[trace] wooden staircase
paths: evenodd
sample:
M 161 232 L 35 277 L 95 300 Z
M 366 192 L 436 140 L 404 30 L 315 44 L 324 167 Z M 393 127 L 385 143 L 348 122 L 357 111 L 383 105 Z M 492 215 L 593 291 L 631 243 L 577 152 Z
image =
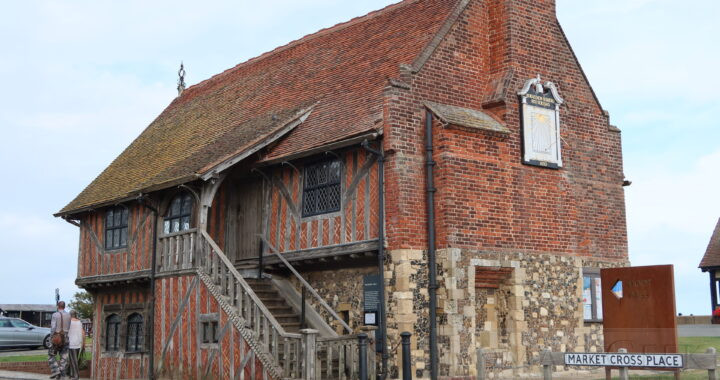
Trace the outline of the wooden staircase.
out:
M 266 278 L 261 279 L 245 278 L 245 280 L 270 312 L 284 329 L 286 332 L 295 333 L 299 333 L 301 326 L 301 316 L 296 312 L 293 309 L 281 295 L 273 285 L 271 280 Z
M 335 337 L 318 337 L 316 329 L 299 333 L 301 326 L 301 317 L 288 303 L 270 279 L 245 278 L 204 230 L 192 230 L 160 239 L 161 244 L 157 265 L 158 272 L 196 268 L 198 276 L 218 303 L 250 348 L 237 371 L 244 371 L 246 365 L 260 360 L 264 378 L 281 379 L 313 379 L 317 378 L 351 380 L 358 379 L 359 351 L 358 341 L 359 337 L 337 314 L 284 258 L 272 249 L 317 302 L 344 327 L 349 334 Z M 368 373 L 370 378 L 374 378 L 376 369 L 374 346 L 367 345 Z

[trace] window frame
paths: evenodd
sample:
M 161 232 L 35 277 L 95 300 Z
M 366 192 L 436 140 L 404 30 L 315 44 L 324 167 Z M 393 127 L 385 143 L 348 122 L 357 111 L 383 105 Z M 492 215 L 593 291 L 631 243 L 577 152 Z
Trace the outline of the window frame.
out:
M 168 235 L 180 233 L 189 230 L 193 228 L 193 217 L 195 204 L 195 200 L 192 194 L 186 190 L 173 196 L 168 205 L 168 207 L 163 218 L 162 230 L 164 235 Z M 180 203 L 178 207 L 178 212 L 174 214 L 173 205 L 178 199 Z M 178 226 L 177 230 L 174 230 L 173 225 L 174 220 L 178 222 Z M 184 228 L 183 218 L 187 220 L 187 228 Z M 184 211 L 185 202 L 190 202 L 187 206 L 187 212 Z
M 583 283 L 580 291 L 584 293 L 581 298 L 585 298 L 584 294 L 585 290 L 585 279 L 590 278 L 590 298 L 591 318 L 585 318 L 585 308 L 586 302 L 582 302 L 583 314 L 583 321 L 587 323 L 600 323 L 604 322 L 601 314 L 598 318 L 598 311 L 602 314 L 602 295 L 598 296 L 596 282 L 600 282 L 600 287 L 602 286 L 600 276 L 600 268 L 584 268 L 582 274 L 582 279 Z
M 126 330 L 126 352 L 130 353 L 134 353 L 143 352 L 145 344 L 144 339 L 144 320 L 143 316 L 139 313 L 132 313 L 127 317 Z M 135 329 L 134 333 L 130 331 L 134 325 Z M 131 344 L 131 339 L 135 340 L 132 346 Z M 138 319 L 131 320 L 135 318 Z
M 303 184 L 301 212 L 303 218 L 307 218 L 322 215 L 336 213 L 342 211 L 342 189 L 344 166 L 339 158 L 316 161 L 308 164 L 303 169 Z M 338 203 L 336 207 L 327 207 L 319 208 L 316 203 L 310 211 L 307 208 L 309 194 L 314 193 L 323 188 L 329 189 L 333 188 L 337 188 L 338 196 Z M 318 169 L 327 164 L 327 173 L 325 173 L 327 181 L 312 185 L 308 184 L 311 170 Z M 331 182 L 330 181 L 331 166 L 337 162 L 338 167 L 338 171 L 337 179 Z
M 219 328 L 218 321 L 214 321 L 208 320 L 210 321 L 205 321 L 201 322 L 201 342 L 204 344 L 219 344 Z
M 104 222 L 104 247 L 106 251 L 113 251 L 127 248 L 128 246 L 130 215 L 129 209 L 125 206 L 119 205 L 120 206 L 110 207 L 105 211 Z M 120 219 L 119 224 L 115 224 L 115 216 L 117 212 L 120 212 Z M 114 245 L 114 239 L 116 232 L 118 235 L 118 245 Z M 109 218 L 111 212 L 113 217 L 112 223 L 109 223 Z M 108 239 L 108 232 L 111 232 L 112 238 Z M 122 238 L 123 229 L 125 238 L 123 243 Z
M 113 313 L 105 318 L 105 335 L 104 339 L 105 347 L 105 351 L 111 352 L 115 352 L 120 351 L 120 326 L 122 322 L 122 318 L 117 313 Z M 113 346 L 110 341 L 111 336 L 110 332 L 112 327 L 113 325 L 114 331 L 112 335 L 113 339 Z

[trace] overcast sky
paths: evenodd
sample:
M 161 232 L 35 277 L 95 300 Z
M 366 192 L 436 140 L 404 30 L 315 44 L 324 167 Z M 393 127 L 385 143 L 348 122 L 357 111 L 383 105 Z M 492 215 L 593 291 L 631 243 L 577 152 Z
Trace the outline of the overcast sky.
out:
M 0 192 L 0 303 L 52 303 L 56 286 L 65 300 L 76 290 L 78 229 L 53 216 L 117 156 L 174 98 L 179 61 L 185 61 L 188 84 L 193 84 L 280 45 L 395 2 L 391 0 L 352 0 L 178 1 L 85 1 L 29 1 L 5 3 L 0 18 L 0 169 L 4 179 Z M 675 264 L 678 311 L 687 314 L 709 314 L 708 276 L 696 269 L 720 213 L 720 126 L 717 120 L 720 110 L 716 93 L 720 88 L 720 41 L 716 30 L 720 1 L 696 0 L 691 5 L 673 0 L 557 0 L 558 16 L 604 108 L 610 111 L 612 123 L 622 129 L 626 176 L 634 182 L 626 191 L 631 264 Z

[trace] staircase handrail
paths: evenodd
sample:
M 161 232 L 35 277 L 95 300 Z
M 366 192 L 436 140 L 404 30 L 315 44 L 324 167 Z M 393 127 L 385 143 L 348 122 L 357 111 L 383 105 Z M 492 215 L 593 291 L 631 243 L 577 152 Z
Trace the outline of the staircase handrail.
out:
M 215 250 L 217 255 L 243 289 L 249 296 L 259 309 L 281 336 L 300 339 L 302 335 L 285 331 L 281 324 L 274 317 L 255 293 L 248 283 L 244 279 L 223 252 L 205 230 L 201 230 L 200 232 L 202 236 L 210 245 L 213 250 Z
M 257 234 L 263 242 L 282 262 L 295 276 L 301 283 L 318 301 L 340 324 L 343 328 L 349 332 L 349 334 L 353 334 L 353 331 L 345 321 L 341 319 L 338 315 L 325 301 L 317 292 L 299 273 L 278 251 L 263 235 Z

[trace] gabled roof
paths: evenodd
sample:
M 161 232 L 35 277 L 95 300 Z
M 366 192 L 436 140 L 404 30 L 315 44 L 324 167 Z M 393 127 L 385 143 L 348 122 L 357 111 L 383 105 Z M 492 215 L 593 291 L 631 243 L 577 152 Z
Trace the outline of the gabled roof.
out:
M 314 105 L 307 119 L 281 136 L 263 158 L 269 160 L 283 157 L 345 139 L 377 128 L 374 122 L 382 116 L 382 93 L 390 78 L 398 77 L 400 64 L 411 64 L 440 29 L 458 0 L 406 0 L 397 4 L 310 35 L 248 61 L 187 89 L 166 108 L 125 151 L 71 202 L 57 214 L 65 215 L 135 197 L 140 193 L 165 188 L 196 179 L 220 162 L 241 154 L 244 147 L 256 147 L 266 138 L 291 123 L 298 114 Z
M 0 309 L 6 312 L 13 311 L 35 311 L 54 312 L 57 310 L 57 306 L 52 304 L 0 304 Z
M 477 129 L 506 134 L 511 132 L 508 128 L 489 115 L 481 111 L 460 107 L 442 104 L 426 101 L 425 104 L 436 116 L 446 123 L 473 129 Z
M 705 254 L 699 266 L 701 268 L 720 267 L 720 219 L 719 219 L 711 238 L 706 250 Z

